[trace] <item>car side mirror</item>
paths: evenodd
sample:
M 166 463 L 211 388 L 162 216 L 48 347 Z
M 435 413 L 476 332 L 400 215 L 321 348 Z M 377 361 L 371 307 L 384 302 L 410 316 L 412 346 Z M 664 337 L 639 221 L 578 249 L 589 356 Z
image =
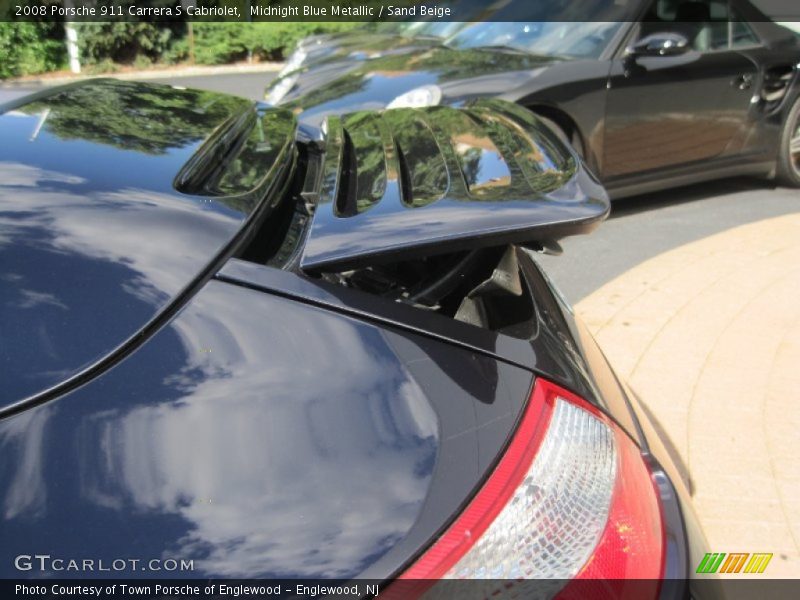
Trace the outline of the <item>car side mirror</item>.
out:
M 664 32 L 662 33 L 655 33 L 645 37 L 626 48 L 626 55 L 630 57 L 647 56 L 673 56 L 682 54 L 690 50 L 689 41 L 684 35 L 677 33 Z

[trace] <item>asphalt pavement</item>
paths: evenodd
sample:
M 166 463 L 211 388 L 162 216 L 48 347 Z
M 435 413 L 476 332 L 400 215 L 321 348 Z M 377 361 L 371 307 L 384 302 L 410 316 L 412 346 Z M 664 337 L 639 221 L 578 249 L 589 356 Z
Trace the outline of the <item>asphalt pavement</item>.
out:
M 262 73 L 204 75 L 183 77 L 179 76 L 144 80 L 154 82 L 208 90 L 233 94 L 255 100 L 263 100 L 265 86 L 276 76 L 275 72 L 260 72 Z
M 610 218 L 590 235 L 568 238 L 561 242 L 564 252 L 561 256 L 540 256 L 539 261 L 568 300 L 578 302 L 600 287 L 643 261 L 683 245 L 738 226 L 781 215 L 800 212 L 800 190 L 777 187 L 772 182 L 754 178 L 732 178 L 723 180 L 633 197 L 614 202 Z
M 263 100 L 265 86 L 277 75 L 277 68 L 267 65 L 270 70 L 261 70 L 253 72 L 224 72 L 185 75 L 180 73 L 172 74 L 168 72 L 154 72 L 151 76 L 143 75 L 140 80 L 149 82 L 215 91 L 237 95 L 254 100 Z M 64 84 L 69 79 L 59 78 L 24 81 L 0 82 L 0 104 L 40 90 L 50 85 Z

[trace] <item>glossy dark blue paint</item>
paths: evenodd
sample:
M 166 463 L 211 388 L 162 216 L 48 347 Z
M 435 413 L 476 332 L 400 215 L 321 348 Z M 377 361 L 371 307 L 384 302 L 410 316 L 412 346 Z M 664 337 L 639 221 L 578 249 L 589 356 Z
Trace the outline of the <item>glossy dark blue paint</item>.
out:
M 400 303 L 387 301 L 364 293 L 281 270 L 268 268 L 233 258 L 216 275 L 220 279 L 270 293 L 279 294 L 318 307 L 422 335 L 528 370 L 570 389 L 607 412 L 633 437 L 638 438 L 637 429 L 626 403 L 625 395 L 602 354 L 586 329 L 575 320 L 570 308 L 560 297 L 528 251 L 518 249 L 517 253 L 522 275 L 536 303 L 535 322 L 532 335 L 526 339 L 515 337 L 473 326 L 430 311 L 423 311 Z
M 28 552 L 70 557 L 194 558 L 196 571 L 176 576 L 283 577 L 351 577 L 363 572 L 396 547 L 394 557 L 421 517 L 425 518 L 424 536 L 442 526 L 499 451 L 527 395 L 531 377 L 524 371 L 417 335 L 395 332 L 327 311 L 225 283 L 210 282 L 169 325 L 117 367 L 73 393 L 0 422 L 0 577 L 47 575 L 14 571 L 13 556 Z
M 1 409 L 63 381 L 91 365 L 123 343 L 169 304 L 237 234 L 256 208 L 264 191 L 222 196 L 206 189 L 184 194 L 175 187 L 175 176 L 229 118 L 254 110 L 251 103 L 230 96 L 158 86 L 101 80 L 57 90 L 0 115 L 0 334 Z M 269 164 L 256 163 L 261 172 L 258 181 L 249 181 L 256 188 L 279 160 L 280 150 L 293 143 L 293 120 L 283 111 L 276 110 L 290 134 L 272 141 Z M 240 178 L 233 187 L 240 192 L 247 182 Z

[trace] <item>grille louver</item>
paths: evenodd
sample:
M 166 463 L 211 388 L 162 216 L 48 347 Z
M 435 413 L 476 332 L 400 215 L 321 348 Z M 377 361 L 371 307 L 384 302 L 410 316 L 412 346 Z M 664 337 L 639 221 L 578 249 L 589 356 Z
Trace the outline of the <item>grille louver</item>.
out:
M 465 109 L 440 107 L 356 113 L 327 121 L 326 157 L 319 198 L 300 266 L 305 270 L 340 270 L 375 262 L 445 253 L 472 248 L 541 241 L 589 231 L 605 217 L 610 207 L 604 190 L 576 156 L 527 110 L 509 103 L 492 100 L 477 102 Z

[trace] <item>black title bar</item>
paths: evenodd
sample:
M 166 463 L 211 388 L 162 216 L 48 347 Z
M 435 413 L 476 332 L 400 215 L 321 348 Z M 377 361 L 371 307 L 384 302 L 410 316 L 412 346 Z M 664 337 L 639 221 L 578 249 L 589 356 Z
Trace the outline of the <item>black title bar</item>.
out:
M 498 21 L 513 22 L 524 21 L 605 22 L 639 20 L 645 13 L 650 0 L 360 0 L 0 0 L 0 21 L 77 22 L 141 21 L 160 22 L 216 21 L 225 22 L 382 22 L 417 21 L 443 22 Z M 755 4 L 765 3 L 770 13 L 760 19 L 792 21 L 800 20 L 800 4 L 795 0 L 758 0 Z

